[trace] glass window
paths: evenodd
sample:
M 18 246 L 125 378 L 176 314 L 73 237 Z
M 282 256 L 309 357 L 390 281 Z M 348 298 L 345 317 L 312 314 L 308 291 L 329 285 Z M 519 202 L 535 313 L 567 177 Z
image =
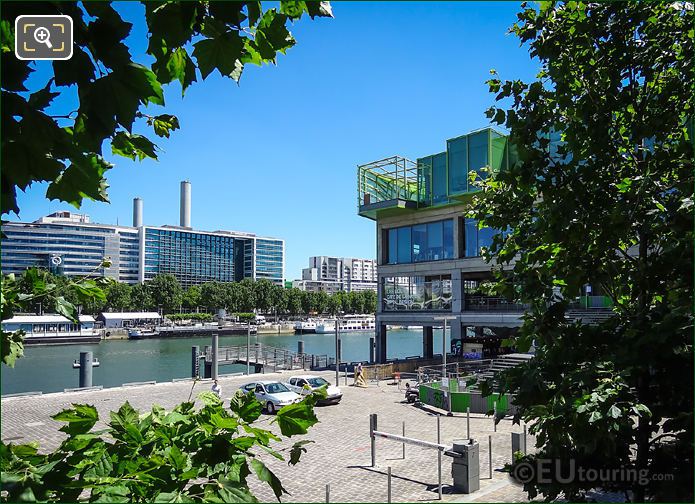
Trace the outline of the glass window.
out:
M 479 255 L 478 250 L 478 236 L 477 221 L 473 219 L 465 219 L 465 257 L 476 257 Z
M 398 252 L 397 257 L 397 263 L 408 263 L 412 262 L 411 227 L 403 227 L 397 229 L 397 238 L 398 242 L 397 247 Z
M 439 203 L 447 201 L 447 178 L 446 165 L 447 161 L 445 152 L 432 156 L 432 203 Z
M 397 229 L 388 229 L 388 264 L 397 264 Z
M 427 243 L 427 224 L 420 224 L 413 226 L 412 231 L 413 259 L 414 262 L 424 261 L 428 260 L 426 255 Z
M 480 169 L 488 165 L 488 130 L 484 130 L 469 136 L 469 170 L 474 170 L 480 174 Z
M 453 226 L 453 220 L 444 220 L 443 223 L 443 259 L 449 259 L 454 258 L 454 242 L 453 233 L 454 235 Z
M 479 229 L 478 238 L 478 248 L 479 252 L 482 247 L 489 248 L 492 243 L 494 235 L 498 232 L 488 227 L 484 227 Z
M 465 192 L 469 189 L 467 181 L 468 173 L 468 138 L 465 136 L 460 138 L 452 139 L 447 141 L 448 168 L 449 194 L 453 194 Z
M 430 223 L 427 224 L 427 236 L 428 250 L 427 255 L 429 261 L 440 260 L 444 257 L 442 255 L 443 245 L 443 226 L 442 220 L 438 222 Z

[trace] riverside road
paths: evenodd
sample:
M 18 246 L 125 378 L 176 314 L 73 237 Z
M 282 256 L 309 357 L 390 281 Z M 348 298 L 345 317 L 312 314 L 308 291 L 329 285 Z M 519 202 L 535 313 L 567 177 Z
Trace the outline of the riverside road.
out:
M 435 450 L 411 446 L 406 446 L 406 459 L 402 459 L 402 444 L 387 440 L 377 439 L 377 467 L 371 468 L 369 428 L 369 414 L 378 413 L 378 430 L 399 434 L 405 420 L 407 436 L 436 443 L 436 417 L 431 412 L 406 404 L 396 385 L 370 383 L 366 390 L 345 385 L 341 375 L 341 385 L 344 395 L 341 404 L 317 408 L 318 423 L 303 437 L 294 437 L 277 445 L 276 449 L 282 449 L 303 438 L 312 440 L 298 465 L 293 467 L 270 456 L 261 457 L 280 478 L 290 494 L 283 497 L 283 502 L 325 502 L 326 485 L 330 484 L 330 502 L 387 502 L 387 466 L 392 467 L 392 501 L 397 502 L 437 501 L 437 454 Z M 192 380 L 128 387 L 119 387 L 100 390 L 2 398 L 2 441 L 19 444 L 38 440 L 41 451 L 53 449 L 62 441 L 64 435 L 57 430 L 62 425 L 49 417 L 73 403 L 88 403 L 97 407 L 101 419 L 108 419 L 108 412 L 117 409 L 126 400 L 142 412 L 149 410 L 154 403 L 169 409 L 187 399 L 191 390 Z M 520 486 L 512 482 L 507 473 L 499 471 L 511 458 L 511 432 L 521 432 L 522 428 L 506 419 L 499 423 L 494 433 L 492 418 L 481 415 L 471 415 L 471 436 L 480 442 L 480 490 L 469 495 L 453 493 L 451 475 L 451 458 L 442 456 L 443 500 L 450 502 L 522 502 L 527 500 Z M 441 420 L 442 443 L 450 445 L 452 440 L 466 437 L 466 415 L 451 417 L 444 415 Z M 255 378 L 243 376 L 220 378 L 224 397 L 229 397 L 242 384 Z M 250 487 L 260 500 L 266 502 L 276 501 L 270 488 L 250 476 Z M 488 479 L 488 434 L 493 436 L 493 479 Z M 303 373 L 296 371 L 263 375 L 263 379 L 287 380 L 290 375 Z M 194 395 L 210 388 L 209 380 L 195 384 Z M 335 374 L 331 372 L 315 373 L 333 382 Z M 267 426 L 272 417 L 264 415 L 258 420 Z M 528 446 L 531 450 L 535 440 L 529 435 Z

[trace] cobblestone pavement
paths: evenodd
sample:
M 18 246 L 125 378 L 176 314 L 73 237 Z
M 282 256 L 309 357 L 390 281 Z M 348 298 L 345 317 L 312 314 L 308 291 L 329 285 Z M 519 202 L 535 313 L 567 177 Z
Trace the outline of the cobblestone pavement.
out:
M 417 502 L 437 500 L 437 454 L 435 450 L 407 445 L 405 461 L 402 457 L 402 444 L 379 438 L 376 443 L 377 467 L 371 468 L 369 429 L 369 414 L 378 413 L 378 430 L 399 434 L 405 421 L 407 436 L 436 443 L 436 415 L 403 402 L 403 393 L 394 385 L 372 383 L 367 390 L 346 386 L 340 377 L 344 395 L 341 404 L 317 408 L 318 424 L 311 428 L 305 439 L 312 440 L 298 465 L 292 467 L 265 454 L 261 457 L 280 478 L 290 494 L 283 497 L 284 502 L 326 502 L 326 485 L 330 484 L 330 502 L 387 502 L 387 466 L 392 467 L 392 501 L 397 502 Z M 108 411 L 117 409 L 126 399 L 138 410 L 147 411 L 156 403 L 168 409 L 187 399 L 191 391 L 192 381 L 130 387 L 121 387 L 92 391 L 3 398 L 1 432 L 3 441 L 18 443 L 39 441 L 42 451 L 55 448 L 64 437 L 57 429 L 62 425 L 49 417 L 72 403 L 90 403 L 97 408 L 102 419 L 108 419 Z M 494 433 L 492 419 L 481 415 L 471 415 L 471 432 L 473 438 L 480 441 L 480 491 L 467 495 L 452 492 L 451 458 L 442 456 L 443 500 L 451 502 L 520 502 L 528 500 L 519 486 L 511 482 L 507 474 L 498 470 L 511 460 L 511 432 L 521 432 L 521 427 L 503 419 Z M 442 444 L 450 444 L 453 439 L 466 438 L 466 417 L 462 415 L 453 417 L 440 416 Z M 250 380 L 247 376 L 219 378 L 225 396 L 229 397 L 238 386 Z M 270 488 L 255 480 L 250 482 L 253 492 L 264 502 L 276 501 Z M 492 435 L 493 475 L 489 480 L 488 435 Z M 202 381 L 196 385 L 193 395 L 210 388 L 210 381 Z M 264 379 L 276 378 L 285 380 L 291 373 L 264 374 Z M 298 438 L 294 437 L 274 447 L 280 449 L 291 446 Z M 315 373 L 334 381 L 334 372 Z M 265 415 L 258 421 L 268 425 L 272 417 Z M 533 439 L 529 435 L 528 446 L 533 446 Z

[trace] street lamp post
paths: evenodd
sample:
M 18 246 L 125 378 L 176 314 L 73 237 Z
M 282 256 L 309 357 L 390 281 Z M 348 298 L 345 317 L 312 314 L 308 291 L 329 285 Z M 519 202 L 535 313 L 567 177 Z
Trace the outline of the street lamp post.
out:
M 446 338 L 447 322 L 457 320 L 457 317 L 453 316 L 445 316 L 441 317 L 434 317 L 433 320 L 438 321 L 443 321 L 444 323 L 443 335 L 442 346 L 442 378 L 445 379 L 447 375 L 446 368 L 447 363 L 446 362 L 447 353 Z
M 335 323 L 335 364 L 336 368 L 335 369 L 336 387 L 339 386 L 339 323 L 340 319 L 336 316 Z
M 448 416 L 452 416 L 451 407 L 452 407 L 451 403 L 452 401 L 451 392 L 447 378 L 446 363 L 447 350 L 446 341 L 446 336 L 447 322 L 457 320 L 457 317 L 453 316 L 445 316 L 441 317 L 434 317 L 433 321 L 434 320 L 444 321 L 444 325 L 442 339 L 442 386 L 446 386 L 448 400 L 447 402 Z

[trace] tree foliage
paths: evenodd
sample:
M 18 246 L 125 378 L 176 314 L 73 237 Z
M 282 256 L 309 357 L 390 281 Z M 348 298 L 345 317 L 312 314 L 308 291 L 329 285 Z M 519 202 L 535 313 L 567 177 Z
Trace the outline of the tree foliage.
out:
M 512 30 L 542 66 L 535 81 L 501 80 L 494 72 L 488 86 L 501 104 L 488 110 L 488 117 L 511 130 L 510 142 L 518 150 L 518 164 L 481 182 L 472 216 L 488 226 L 510 232 L 497 236 L 487 256 L 497 267 L 496 292 L 531 307 L 513 344 L 523 350 L 536 341 L 536 358 L 509 373 L 506 385 L 538 440 L 538 453 L 530 458 L 556 459 L 598 469 L 629 468 L 639 471 L 674 474 L 673 482 L 616 481 L 605 483 L 606 488 L 628 492 L 634 500 L 693 500 L 693 356 L 692 351 L 693 207 L 693 4 L 626 2 L 615 3 L 543 2 L 539 8 L 524 5 Z M 569 322 L 565 315 L 569 302 L 588 284 L 599 285 L 613 303 L 613 317 L 596 327 Z M 525 487 L 531 498 L 540 493 L 550 500 L 562 493 L 576 501 L 596 482 L 530 481 Z
M 221 400 L 210 391 L 199 394 L 200 407 L 196 409 L 194 402 L 183 402 L 169 412 L 155 404 L 149 413 L 142 414 L 126 402 L 116 412 L 112 412 L 106 429 L 95 431 L 99 416 L 93 405 L 77 405 L 53 415 L 52 419 L 65 424 L 60 430 L 68 436 L 55 451 L 45 454 L 39 453 L 37 443 L 0 445 L 0 468 L 2 476 L 4 502 L 83 502 L 257 502 L 246 481 L 252 474 L 269 485 L 278 499 L 287 492 L 278 478 L 262 460 L 269 455 L 285 461 L 285 456 L 270 445 L 283 440 L 271 431 L 252 424 L 260 417 L 262 407 L 253 394 L 238 391 L 230 400 L 230 409 L 225 409 Z M 321 395 L 312 394 L 301 402 L 280 409 L 273 421 L 277 423 L 283 436 L 303 434 L 318 421 L 312 410 L 316 401 Z M 305 441 L 301 441 L 283 451 L 290 451 L 289 464 L 297 464 Z

